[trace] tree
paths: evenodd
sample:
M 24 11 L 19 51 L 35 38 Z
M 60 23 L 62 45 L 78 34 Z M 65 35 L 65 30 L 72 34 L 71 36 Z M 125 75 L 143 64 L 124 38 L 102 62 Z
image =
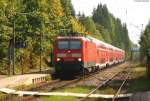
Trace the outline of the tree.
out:
M 64 14 L 65 12 L 66 16 L 75 16 L 75 11 L 71 2 L 71 0 L 60 0 L 63 8 L 64 10 Z
M 93 20 L 98 23 L 102 25 L 106 30 L 107 28 L 110 33 L 111 31 L 111 27 L 112 29 L 111 24 L 111 19 L 110 14 L 106 6 L 107 5 L 103 5 L 101 4 L 99 5 L 98 5 L 96 10 L 93 11 Z
M 81 21 L 79 18 L 79 20 L 85 27 L 85 29 L 87 32 L 96 33 L 96 27 L 94 22 L 90 17 L 86 17 L 83 19 L 82 17 Z
M 85 32 L 85 28 L 84 27 L 75 17 L 71 17 L 71 24 L 72 28 L 71 31 L 74 32 L 84 33 Z
M 1 41 L 0 47 L 0 52 L 3 54 L 0 54 L 0 63 L 0 67 L 5 67 L 1 65 L 6 60 L 5 64 L 6 64 L 8 59 L 9 59 L 9 64 L 13 63 L 11 62 L 14 56 L 11 54 L 15 53 L 15 67 L 19 67 L 21 66 L 20 59 L 22 60 L 22 64 L 24 64 L 25 70 L 29 71 L 31 67 L 32 68 L 36 68 L 39 67 L 40 59 L 39 54 L 43 53 L 42 54 L 42 58 L 43 64 L 41 65 L 46 65 L 44 61 L 49 55 L 53 47 L 52 46 L 53 41 L 55 37 L 60 35 L 62 31 L 66 29 L 65 35 L 69 35 L 70 33 L 68 32 L 84 32 L 84 28 L 82 24 L 75 18 L 75 13 L 73 7 L 71 3 L 71 0 L 1 0 L 0 3 L 0 43 Z M 14 47 L 14 46 L 18 40 L 24 41 L 27 43 L 27 47 L 23 49 L 18 49 Z M 13 52 L 13 51 L 15 48 L 15 52 Z M 15 34 L 14 36 L 14 32 L 15 30 Z M 46 67 L 48 66 L 44 66 L 42 67 Z
M 86 17 L 83 12 L 82 16 L 79 11 L 79 13 L 78 16 L 79 20 L 85 28 L 85 31 L 88 33 L 92 33 L 90 35 L 98 39 L 103 40 L 101 33 L 100 34 L 99 30 L 96 29 L 96 25 L 92 18 L 88 16 Z
M 119 48 L 125 49 L 124 50 L 128 53 L 129 51 L 131 46 L 131 42 L 128 35 L 128 31 L 126 25 L 127 24 L 122 24 L 120 20 L 120 19 L 114 17 L 108 10 L 106 6 L 106 5 L 99 4 L 93 11 L 93 15 L 92 18 L 96 24 L 96 29 L 99 30 L 99 31 L 104 39 L 104 41 L 109 43 Z
M 147 61 L 147 75 L 150 80 L 150 22 L 149 22 L 141 36 L 140 44 L 141 46 L 141 50 L 144 54 L 145 57 L 146 55 Z
M 14 49 L 14 45 L 13 41 L 15 37 L 14 38 L 13 31 L 15 30 L 13 26 L 14 26 L 14 22 L 18 19 L 19 19 L 16 14 L 16 12 L 18 12 L 22 11 L 22 6 L 21 8 L 22 2 L 19 0 L 1 0 L 0 3 L 0 23 L 1 21 L 0 28 L 0 39 L 3 46 L 0 50 L 5 54 L 3 56 L 5 57 L 1 57 L 1 61 L 6 60 L 6 57 L 8 57 L 8 62 L 5 62 L 5 64 L 8 63 L 8 65 L 12 66 L 10 65 L 12 62 L 12 60 L 14 57 L 12 54 L 14 50 L 12 49 Z M 16 36 L 19 36 L 19 33 L 16 33 Z M 19 21 L 17 22 L 20 23 L 23 21 L 23 20 Z M 9 69 L 11 68 L 10 66 Z M 4 67 L 6 67 L 5 65 Z M 8 67 L 7 68 L 8 70 Z

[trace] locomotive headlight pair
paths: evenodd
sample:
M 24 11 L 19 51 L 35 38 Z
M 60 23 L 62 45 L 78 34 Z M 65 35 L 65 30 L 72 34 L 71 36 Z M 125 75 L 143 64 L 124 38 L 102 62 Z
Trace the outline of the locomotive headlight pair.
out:
M 57 61 L 60 61 L 60 58 L 57 58 Z
M 78 61 L 81 61 L 83 59 L 79 58 L 78 57 Z

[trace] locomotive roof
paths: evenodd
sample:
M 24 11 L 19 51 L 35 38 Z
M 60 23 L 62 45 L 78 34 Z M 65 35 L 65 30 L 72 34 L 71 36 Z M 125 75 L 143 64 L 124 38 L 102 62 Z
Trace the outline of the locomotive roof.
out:
M 85 37 L 81 36 L 59 36 L 61 37 L 57 37 L 57 39 L 70 39 L 70 38 L 74 39 L 78 39 L 87 40 Z
M 69 38 L 76 39 L 80 39 L 94 42 L 96 45 L 102 45 L 104 47 L 109 48 L 114 50 L 123 51 L 121 52 L 125 51 L 121 49 L 116 47 L 104 42 L 90 36 L 82 37 L 84 36 L 59 36 L 61 37 L 57 37 L 57 39 L 71 39 Z

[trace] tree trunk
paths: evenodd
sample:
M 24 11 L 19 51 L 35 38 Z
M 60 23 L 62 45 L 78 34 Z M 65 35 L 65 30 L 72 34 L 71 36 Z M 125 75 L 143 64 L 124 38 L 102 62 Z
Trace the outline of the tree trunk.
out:
M 131 51 L 130 60 L 131 62 L 133 59 L 133 51 Z M 127 56 L 127 55 L 126 54 L 126 56 Z
M 13 39 L 9 40 L 8 53 L 8 75 L 12 74 L 11 73 L 12 64 L 13 54 L 13 40 L 11 40 Z
M 147 55 L 147 74 L 149 81 L 150 79 L 150 55 L 148 53 Z

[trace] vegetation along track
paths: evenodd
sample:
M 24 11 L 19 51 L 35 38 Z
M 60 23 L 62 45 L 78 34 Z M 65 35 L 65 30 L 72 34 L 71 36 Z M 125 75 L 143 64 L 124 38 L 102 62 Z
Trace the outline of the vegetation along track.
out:
M 131 67 L 128 65 L 130 64 L 126 62 L 126 63 L 115 66 L 112 67 L 114 68 L 107 68 L 103 70 L 100 73 L 100 71 L 93 73 L 89 75 L 87 75 L 83 78 L 79 78 L 72 80 L 56 80 L 45 83 L 43 83 L 33 88 L 28 90 L 29 91 L 54 91 L 54 90 L 66 87 L 84 86 L 87 85 L 94 85 L 98 87 L 98 88 L 104 85 L 109 81 L 113 79 L 117 74 L 121 72 L 128 67 Z M 23 97 L 15 97 L 14 100 L 19 101 L 25 101 L 29 100 L 33 101 L 37 101 L 38 98 L 34 96 L 27 96 Z

